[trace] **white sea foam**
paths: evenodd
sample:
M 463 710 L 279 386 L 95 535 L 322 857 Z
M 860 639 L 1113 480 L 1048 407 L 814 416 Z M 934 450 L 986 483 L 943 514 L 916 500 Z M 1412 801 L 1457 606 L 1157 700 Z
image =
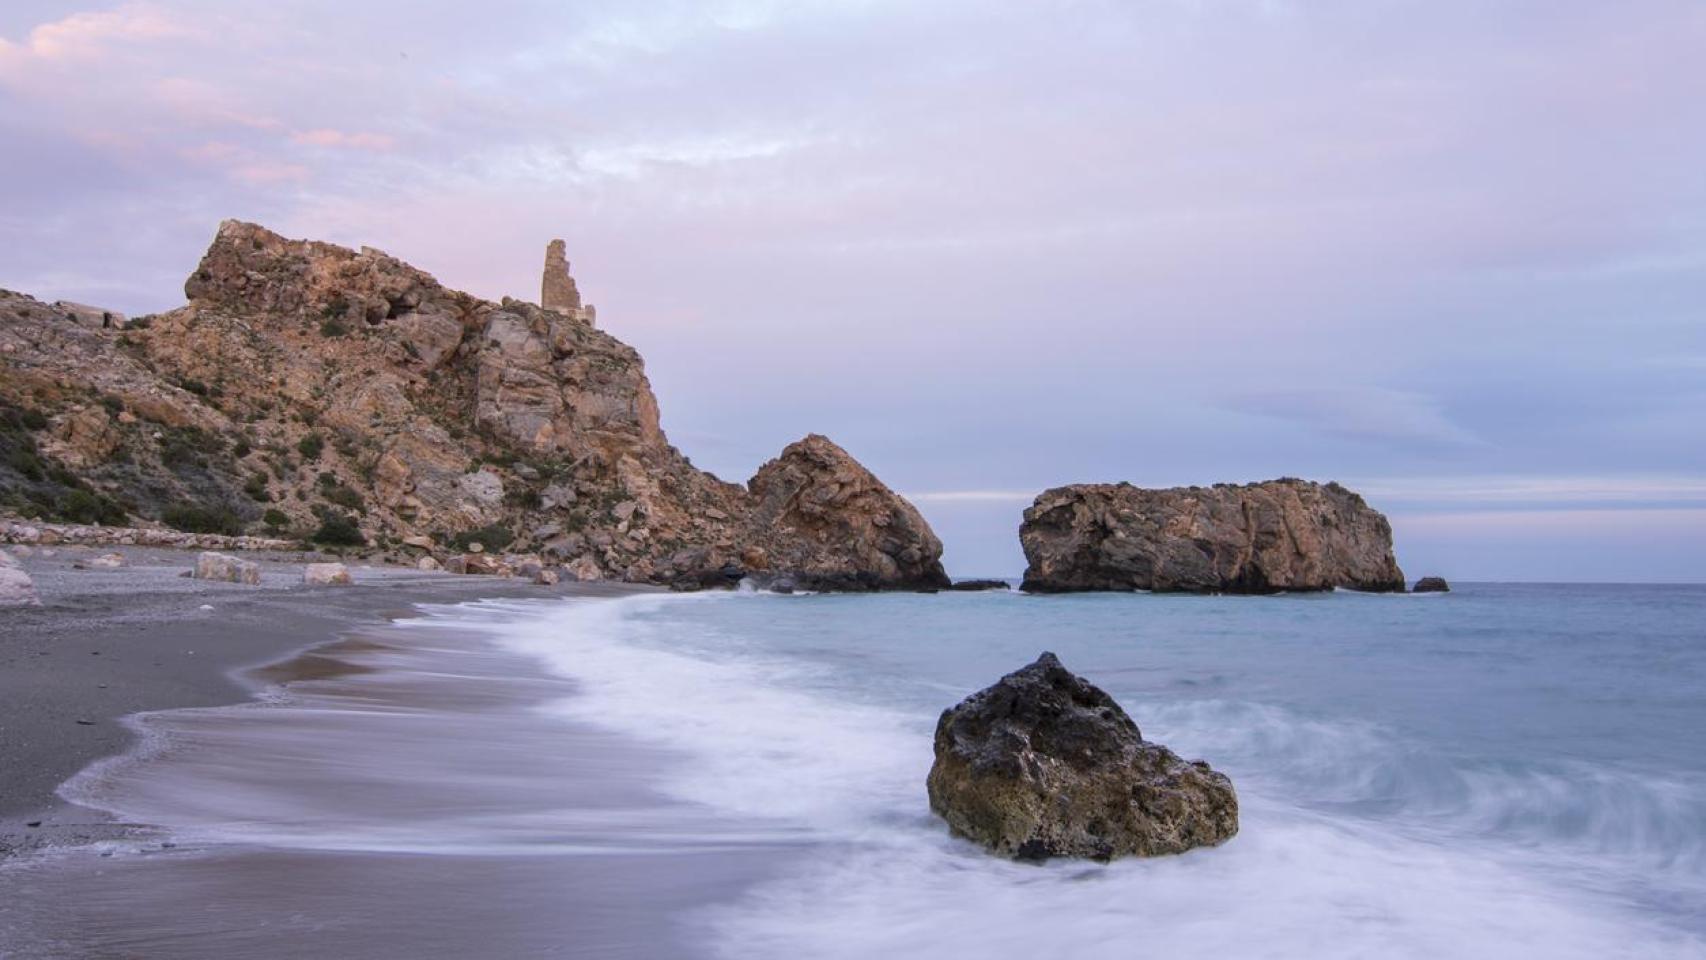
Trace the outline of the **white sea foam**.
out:
M 579 681 L 581 694 L 550 707 L 566 718 L 598 724 L 678 750 L 683 758 L 667 784 L 674 795 L 744 817 L 769 818 L 780 830 L 822 845 L 803 868 L 704 918 L 710 938 L 730 957 L 1118 957 L 1142 956 L 1327 957 L 1698 957 L 1706 947 L 1696 931 L 1664 924 L 1641 910 L 1632 878 L 1662 871 L 1650 896 L 1675 898 L 1700 888 L 1699 795 L 1684 781 L 1636 781 L 1622 775 L 1464 768 L 1406 745 L 1377 726 L 1303 719 L 1277 708 L 1226 701 L 1149 702 L 1137 718 L 1183 752 L 1210 757 L 1240 785 L 1243 832 L 1224 847 L 1151 861 L 1033 867 L 996 861 L 949 837 L 922 802 L 934 715 L 874 696 L 825 696 L 825 666 L 714 629 L 715 618 L 671 615 L 673 604 L 773 602 L 729 597 L 643 597 L 605 604 L 508 613 L 489 624 L 502 642 Z

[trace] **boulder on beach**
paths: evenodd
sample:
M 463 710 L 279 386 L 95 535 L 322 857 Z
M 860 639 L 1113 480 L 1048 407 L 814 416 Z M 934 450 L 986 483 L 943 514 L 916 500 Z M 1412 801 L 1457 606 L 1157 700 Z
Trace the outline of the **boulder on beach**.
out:
M 450 557 L 444 564 L 444 569 L 452 573 L 460 574 L 510 577 L 514 575 L 513 567 L 501 557 L 492 554 L 471 552 Z
M 604 580 L 606 575 L 596 559 L 590 555 L 582 555 L 564 566 L 565 573 L 575 581 L 586 582 Z
M 1412 590 L 1416 593 L 1449 592 L 1451 588 L 1445 578 L 1434 576 L 1429 576 L 1419 579 Z
M 40 602 L 31 577 L 20 567 L 12 556 L 4 551 L 0 551 L 0 607 L 37 606 Z
M 1377 592 L 1403 592 L 1406 581 L 1394 557 L 1390 523 L 1358 494 L 1337 484 L 1284 479 L 1251 484 L 1145 490 L 1125 483 L 1073 485 L 1044 491 L 1025 512 L 1019 538 L 1028 563 L 1021 589 L 1032 592 L 1133 591 L 1264 594 L 1285 591 L 1322 591 L 1340 588 Z
M 354 582 L 345 564 L 337 562 L 308 563 L 303 570 L 303 582 L 307 585 L 349 585 Z
M 122 554 L 114 552 L 96 557 L 88 561 L 88 566 L 95 568 L 108 569 L 113 569 L 125 566 L 127 563 L 126 559 Z
M 258 564 L 226 554 L 210 551 L 198 554 L 192 576 L 197 579 L 220 581 L 252 585 L 260 585 L 260 570 Z
M 1238 801 L 1230 780 L 1201 761 L 1185 761 L 1164 746 L 1144 740 L 1136 724 L 1108 694 L 1067 670 L 1054 654 L 1045 652 L 1035 661 L 942 713 L 934 737 L 935 762 L 926 780 L 930 806 L 956 833 L 1002 856 L 1025 860 L 1077 857 L 1104 861 L 1123 856 L 1157 856 L 1224 842 L 1238 831 Z

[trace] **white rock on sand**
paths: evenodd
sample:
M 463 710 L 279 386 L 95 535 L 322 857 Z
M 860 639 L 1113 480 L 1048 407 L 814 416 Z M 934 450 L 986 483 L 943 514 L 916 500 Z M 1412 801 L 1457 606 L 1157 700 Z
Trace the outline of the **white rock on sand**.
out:
M 432 556 L 424 556 L 418 561 L 416 565 L 419 570 L 426 571 L 438 571 L 442 569 L 442 565 Z
M 344 563 L 334 562 L 312 563 L 305 566 L 303 573 L 303 583 L 310 585 L 349 585 L 353 583 L 351 575 Z
M 258 564 L 225 554 L 210 551 L 199 553 L 193 575 L 197 579 L 214 580 L 253 585 L 260 585 L 260 569 Z
M 87 562 L 90 567 L 110 569 L 126 566 L 127 561 L 123 555 L 115 552 L 102 555 Z
M 583 555 L 567 565 L 565 571 L 579 581 L 595 581 L 604 579 L 604 572 L 594 558 L 589 555 Z
M 36 595 L 36 582 L 17 566 L 17 561 L 4 551 L 0 551 L 0 607 L 39 607 L 41 600 Z
M 16 563 L 8 554 L 0 550 L 0 607 L 21 606 L 35 606 L 40 604 L 32 579 Z

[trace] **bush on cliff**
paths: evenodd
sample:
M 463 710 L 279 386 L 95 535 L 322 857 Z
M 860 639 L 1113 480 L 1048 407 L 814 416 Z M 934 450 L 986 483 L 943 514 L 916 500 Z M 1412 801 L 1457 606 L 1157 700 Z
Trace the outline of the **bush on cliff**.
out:
M 110 526 L 124 526 L 127 521 L 126 511 L 116 502 L 101 494 L 82 489 L 71 489 L 61 496 L 56 507 L 59 517 L 74 523 Z
M 311 537 L 314 542 L 334 546 L 366 546 L 366 539 L 353 518 L 332 512 L 328 512 L 323 515 L 321 524 Z
M 456 535 L 451 539 L 451 547 L 458 551 L 466 551 L 472 543 L 478 542 L 487 551 L 500 551 L 509 546 L 515 539 L 514 532 L 500 525 L 491 525 L 479 529 L 467 531 Z
M 208 507 L 191 504 L 178 504 L 166 508 L 161 515 L 161 521 L 182 532 L 219 534 L 234 536 L 242 533 L 243 521 L 230 509 L 223 507 Z

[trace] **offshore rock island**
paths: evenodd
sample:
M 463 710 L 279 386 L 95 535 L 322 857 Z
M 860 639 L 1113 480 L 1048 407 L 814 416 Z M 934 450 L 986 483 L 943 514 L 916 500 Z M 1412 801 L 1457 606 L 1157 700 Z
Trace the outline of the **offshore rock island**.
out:
M 443 287 L 433 277 L 379 250 L 287 239 L 250 222 L 226 221 L 185 286 L 186 306 L 130 321 L 115 313 L 0 292 L 0 511 L 43 521 L 174 528 L 199 534 L 270 536 L 370 548 L 428 565 L 433 554 L 509 552 L 581 579 L 614 579 L 687 588 L 755 582 L 819 590 L 933 589 L 947 586 L 939 541 L 918 511 L 830 440 L 814 434 L 790 445 L 742 487 L 698 469 L 666 439 L 641 359 L 631 347 L 598 329 L 571 276 L 562 240 L 548 246 L 540 306 L 508 298 L 496 303 Z
M 1145 490 L 1128 484 L 1082 484 L 1045 490 L 1025 512 L 1020 537 L 1027 563 L 1022 589 L 1033 592 L 1132 591 L 1262 594 L 1289 591 L 1308 592 L 1342 588 L 1374 592 L 1404 592 L 1406 580 L 1395 559 L 1389 521 L 1354 492 L 1335 483 L 1321 484 L 1288 478 L 1251 484 Z

